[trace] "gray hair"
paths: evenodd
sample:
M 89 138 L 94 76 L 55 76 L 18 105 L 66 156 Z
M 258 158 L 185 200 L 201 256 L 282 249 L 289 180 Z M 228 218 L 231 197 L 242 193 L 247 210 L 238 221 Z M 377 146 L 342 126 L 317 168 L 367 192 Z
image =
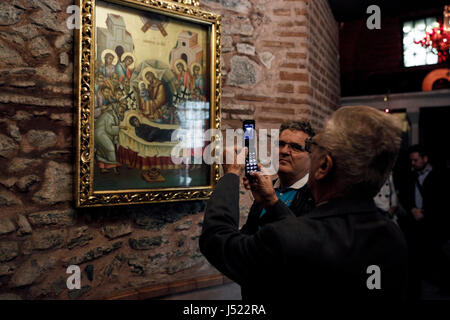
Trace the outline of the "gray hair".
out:
M 342 107 L 336 111 L 325 125 L 316 142 L 324 149 L 328 151 L 333 159 L 335 178 L 340 187 L 347 189 L 351 192 L 357 192 L 361 194 L 375 196 L 387 178 L 396 160 L 401 142 L 401 127 L 396 118 L 389 114 L 367 106 L 353 106 L 351 107 Z
M 288 121 L 281 124 L 280 129 L 280 134 L 285 130 L 290 129 L 288 130 L 293 130 L 302 131 L 308 135 L 308 136 L 312 137 L 316 134 L 315 133 L 311 126 L 310 122 L 305 120 L 300 120 L 302 121 Z

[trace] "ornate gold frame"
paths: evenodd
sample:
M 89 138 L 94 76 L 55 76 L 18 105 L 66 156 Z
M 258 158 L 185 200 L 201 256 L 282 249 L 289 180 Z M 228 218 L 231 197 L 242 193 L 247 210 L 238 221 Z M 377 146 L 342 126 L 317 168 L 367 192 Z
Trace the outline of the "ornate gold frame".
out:
M 121 190 L 117 191 L 93 191 L 94 148 L 93 127 L 94 90 L 93 85 L 94 81 L 95 39 L 95 0 L 78 0 L 80 11 L 80 29 L 75 31 L 75 62 L 76 128 L 75 195 L 76 207 L 83 207 L 182 201 L 209 199 L 215 184 L 220 177 L 219 165 L 215 164 L 211 166 L 211 184 L 206 186 L 156 189 Z M 221 121 L 220 107 L 221 95 L 220 51 L 221 35 L 221 16 L 199 8 L 199 0 L 102 0 L 107 2 L 166 15 L 172 18 L 178 19 L 207 26 L 209 35 L 210 83 L 210 128 L 220 129 Z

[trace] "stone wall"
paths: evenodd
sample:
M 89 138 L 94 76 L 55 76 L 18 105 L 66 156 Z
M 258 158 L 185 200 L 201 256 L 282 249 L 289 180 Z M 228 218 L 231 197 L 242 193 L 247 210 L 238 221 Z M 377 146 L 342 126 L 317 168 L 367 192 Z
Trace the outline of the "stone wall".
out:
M 110 297 L 130 290 L 218 273 L 204 259 L 197 248 L 205 203 L 201 201 L 164 204 L 97 208 L 77 210 L 73 206 L 73 111 L 73 33 L 66 28 L 66 7 L 72 4 L 72 0 L 13 0 L 0 3 L 0 294 L 27 299 L 89 299 Z M 202 0 L 202 7 L 221 13 L 223 17 L 223 127 L 241 127 L 241 119 L 254 118 L 260 128 L 275 128 L 282 120 L 309 118 L 317 128 L 338 104 L 339 89 L 337 48 L 338 44 L 337 26 L 326 1 Z M 69 291 L 66 286 L 66 266 L 78 264 L 82 271 L 82 289 Z M 250 202 L 249 194 L 242 192 L 242 217 L 245 218 Z

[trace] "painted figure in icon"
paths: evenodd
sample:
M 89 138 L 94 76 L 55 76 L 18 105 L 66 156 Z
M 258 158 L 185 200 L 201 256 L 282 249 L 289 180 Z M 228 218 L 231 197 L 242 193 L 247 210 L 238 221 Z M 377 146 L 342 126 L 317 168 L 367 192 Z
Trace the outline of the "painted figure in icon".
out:
M 103 65 L 99 68 L 99 72 L 103 73 L 106 79 L 107 78 L 111 78 L 112 74 L 115 72 L 116 66 L 118 59 L 117 55 L 114 51 L 109 49 L 105 49 L 102 53 L 102 59 Z
M 96 119 L 100 117 L 102 113 L 106 110 L 107 107 L 115 101 L 113 93 L 113 91 L 110 86 L 104 85 L 99 89 L 99 90 L 96 96 L 97 103 L 96 104 L 94 112 L 94 118 Z
M 189 70 L 185 61 L 181 59 L 178 59 L 175 64 L 177 77 L 179 85 L 180 88 L 184 88 L 188 90 L 186 91 L 191 91 L 193 86 L 193 80 L 192 76 L 189 71 Z
M 116 173 L 118 173 L 117 168 L 121 165 L 117 162 L 116 153 L 119 143 L 119 130 L 125 128 L 120 126 L 120 123 L 124 118 L 126 108 L 126 104 L 115 103 L 103 112 L 95 122 L 94 139 L 96 150 L 95 156 L 99 167 L 102 173 L 109 172 L 110 168 Z
M 194 83 L 194 88 L 197 89 L 199 94 L 204 96 L 206 92 L 205 91 L 205 83 L 204 78 L 201 73 L 203 73 L 201 71 L 202 69 L 200 64 L 199 63 L 195 63 L 191 65 L 193 75 Z
M 137 136 L 149 142 L 164 142 L 171 141 L 171 137 L 174 130 L 172 129 L 162 129 L 152 126 L 146 124 L 142 124 L 137 117 L 134 116 L 130 118 L 130 124 L 135 130 L 136 136 Z
M 115 70 L 115 71 L 118 75 L 119 79 L 119 83 L 122 83 L 125 78 L 130 79 L 131 79 L 132 71 L 132 64 L 133 66 L 135 60 L 132 54 L 128 52 L 123 54 L 120 62 L 116 65 Z
M 163 108 L 167 103 L 167 96 L 166 91 L 162 82 L 156 77 L 154 72 L 149 70 L 144 73 L 144 78 L 143 82 L 146 83 L 146 87 L 142 90 L 143 92 L 139 88 L 140 110 L 144 116 L 153 121 L 161 120 L 163 113 Z

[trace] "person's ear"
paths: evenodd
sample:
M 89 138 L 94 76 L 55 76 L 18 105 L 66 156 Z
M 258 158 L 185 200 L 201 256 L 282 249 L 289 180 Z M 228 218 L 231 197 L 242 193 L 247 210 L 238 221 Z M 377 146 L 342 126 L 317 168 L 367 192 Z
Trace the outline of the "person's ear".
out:
M 331 171 L 333 167 L 333 160 L 329 154 L 325 154 L 319 161 L 319 165 L 317 169 L 314 174 L 315 179 L 317 180 L 321 180 L 325 178 Z
M 424 162 L 427 163 L 428 163 L 428 159 L 429 161 L 428 156 L 425 155 L 423 158 Z

